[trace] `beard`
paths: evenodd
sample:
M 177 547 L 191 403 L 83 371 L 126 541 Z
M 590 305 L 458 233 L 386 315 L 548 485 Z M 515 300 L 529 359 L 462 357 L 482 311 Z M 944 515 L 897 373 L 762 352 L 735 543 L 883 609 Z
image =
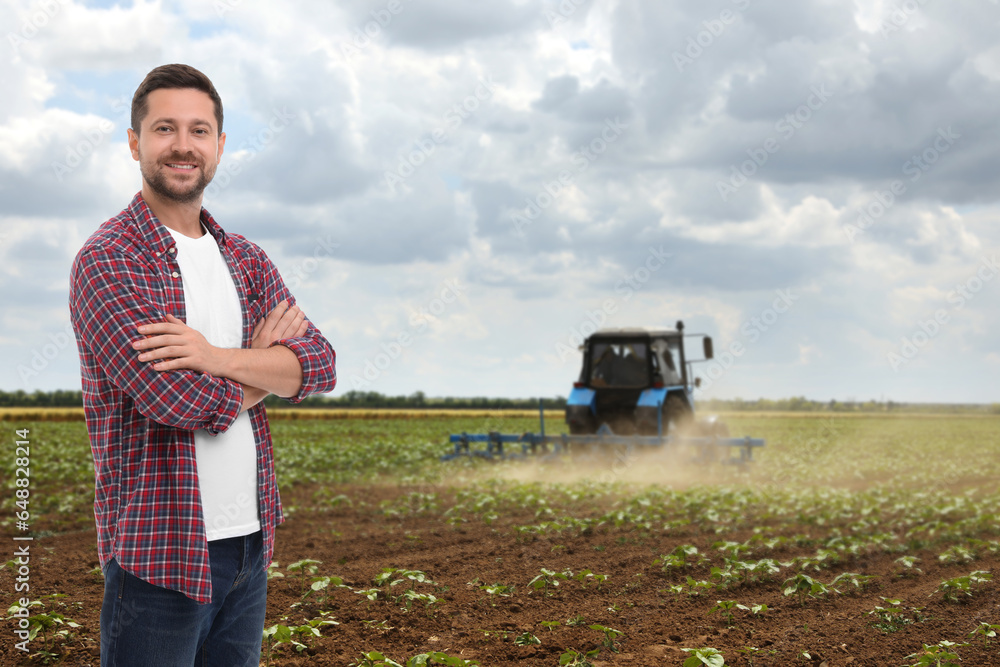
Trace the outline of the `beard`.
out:
M 199 200 L 202 196 L 205 189 L 214 177 L 215 165 L 206 166 L 192 154 L 185 155 L 173 154 L 162 160 L 146 160 L 141 153 L 139 159 L 141 175 L 145 181 L 156 194 L 177 203 L 186 204 Z M 164 170 L 166 164 L 177 162 L 193 163 L 196 165 L 193 171 L 197 178 L 185 185 L 171 184 L 168 174 Z

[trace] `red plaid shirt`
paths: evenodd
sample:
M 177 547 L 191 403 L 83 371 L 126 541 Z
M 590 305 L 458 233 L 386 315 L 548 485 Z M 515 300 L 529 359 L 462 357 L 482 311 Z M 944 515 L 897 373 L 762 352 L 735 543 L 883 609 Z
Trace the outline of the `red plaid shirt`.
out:
M 173 237 L 153 215 L 139 193 L 122 213 L 103 224 L 88 240 L 75 258 L 71 273 L 70 308 L 80 356 L 84 404 L 95 469 L 95 512 L 101 568 L 113 557 L 127 571 L 152 584 L 179 591 L 203 604 L 211 601 L 212 590 L 208 548 L 196 466 L 194 430 L 202 428 L 213 434 L 227 430 L 239 415 L 244 395 L 238 382 L 193 371 L 154 371 L 149 362 L 139 362 L 131 343 L 143 337 L 135 330 L 140 324 L 164 321 L 167 312 L 186 320 L 184 296 Z M 241 236 L 225 233 L 204 208 L 200 219 L 216 240 L 232 274 L 243 312 L 243 348 L 249 348 L 253 326 L 282 300 L 295 303 L 276 268 L 261 249 Z M 257 447 L 258 504 L 267 565 L 272 559 L 275 527 L 284 520 L 275 476 L 272 443 L 265 408 L 261 402 L 249 410 Z M 331 391 L 336 384 L 335 352 L 311 322 L 304 336 L 274 342 L 294 351 L 302 367 L 302 385 L 292 404 L 310 394 Z

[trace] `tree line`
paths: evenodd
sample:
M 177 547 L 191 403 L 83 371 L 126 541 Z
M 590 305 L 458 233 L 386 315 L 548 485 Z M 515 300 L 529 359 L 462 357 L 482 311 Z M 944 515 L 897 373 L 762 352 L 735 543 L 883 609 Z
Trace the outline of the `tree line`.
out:
M 700 412 L 860 412 L 873 413 L 884 412 L 923 413 L 985 413 L 1000 414 L 1000 403 L 985 404 L 908 403 L 875 400 L 861 401 L 820 401 L 797 397 L 783 399 L 710 399 L 697 401 L 696 409 Z M 507 409 L 538 409 L 540 398 L 452 397 L 428 397 L 422 390 L 407 395 L 389 396 L 378 392 L 352 390 L 332 396 L 310 396 L 295 406 L 273 395 L 264 400 L 267 407 L 278 409 L 313 408 L 420 409 L 469 409 L 484 410 Z M 0 407 L 82 407 L 82 391 L 64 390 L 26 392 L 22 390 L 8 392 L 0 389 Z M 566 397 L 546 397 L 541 399 L 545 409 L 560 410 L 566 406 Z

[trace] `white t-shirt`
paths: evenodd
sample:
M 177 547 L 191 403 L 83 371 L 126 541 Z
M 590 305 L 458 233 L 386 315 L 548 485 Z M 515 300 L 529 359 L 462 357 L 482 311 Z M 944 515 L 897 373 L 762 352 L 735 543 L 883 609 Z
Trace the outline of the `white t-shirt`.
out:
M 209 541 L 246 535 L 260 530 L 258 494 L 256 442 L 248 412 L 242 412 L 227 431 L 214 436 L 203 429 L 195 430 L 196 461 L 207 537 Z M 202 227 L 204 234 L 199 238 L 191 238 L 168 228 L 177 244 L 177 259 L 183 283 L 187 325 L 201 333 L 211 345 L 223 348 L 240 348 L 242 343 L 243 317 L 237 292 L 227 265 L 213 236 Z

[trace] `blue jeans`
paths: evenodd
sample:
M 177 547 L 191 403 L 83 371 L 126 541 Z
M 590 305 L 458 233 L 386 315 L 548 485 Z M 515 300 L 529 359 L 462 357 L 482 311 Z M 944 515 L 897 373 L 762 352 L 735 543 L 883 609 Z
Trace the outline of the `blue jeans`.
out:
M 105 591 L 101 615 L 101 667 L 135 667 L 148 665 L 159 667 L 230 667 L 259 665 L 266 606 L 267 579 L 263 555 L 262 535 L 259 531 L 250 535 L 210 541 L 209 549 L 213 596 L 210 604 L 201 604 L 179 592 L 153 585 L 123 570 L 114 558 L 105 567 Z

